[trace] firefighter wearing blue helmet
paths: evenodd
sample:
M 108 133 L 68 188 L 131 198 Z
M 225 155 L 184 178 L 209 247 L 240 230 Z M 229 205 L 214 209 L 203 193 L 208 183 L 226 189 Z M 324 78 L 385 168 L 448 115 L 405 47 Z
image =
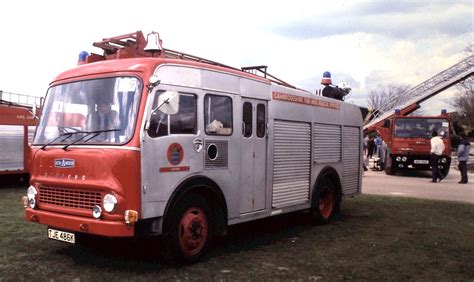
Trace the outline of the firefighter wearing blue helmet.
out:
M 351 89 L 343 82 L 340 83 L 340 87 L 332 85 L 331 73 L 328 71 L 323 72 L 323 77 L 320 84 L 325 85 L 325 86 L 322 91 L 323 96 L 339 100 L 343 100 L 345 95 L 349 94 L 349 93 Z

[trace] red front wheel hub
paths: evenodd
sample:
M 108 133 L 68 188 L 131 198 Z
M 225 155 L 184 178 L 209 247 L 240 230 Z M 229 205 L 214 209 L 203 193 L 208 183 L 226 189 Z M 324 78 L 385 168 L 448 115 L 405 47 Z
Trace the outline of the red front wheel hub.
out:
M 190 256 L 195 255 L 201 251 L 205 245 L 208 235 L 208 223 L 206 215 L 204 211 L 200 208 L 192 207 L 187 210 L 183 215 L 180 222 L 179 227 L 179 242 L 181 249 L 185 255 Z

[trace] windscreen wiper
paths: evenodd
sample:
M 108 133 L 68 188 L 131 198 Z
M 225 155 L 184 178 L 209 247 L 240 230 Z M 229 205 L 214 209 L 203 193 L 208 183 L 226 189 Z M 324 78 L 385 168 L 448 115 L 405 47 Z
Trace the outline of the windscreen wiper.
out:
M 64 146 L 62 149 L 66 151 L 68 147 L 82 140 L 91 135 L 93 135 L 92 136 L 88 138 L 83 142 L 86 142 L 94 138 L 100 134 L 100 133 L 111 132 L 120 131 L 120 129 L 110 129 L 106 130 L 101 130 L 85 132 L 73 132 L 76 133 L 85 133 L 85 135 Z
M 61 140 L 61 142 L 62 142 L 69 138 L 73 135 L 81 133 L 87 133 L 83 131 L 75 131 L 73 132 L 61 133 L 61 134 L 49 142 L 44 145 L 39 149 L 44 150 L 45 150 L 45 148 L 53 143 L 57 140 L 62 137 L 66 137 Z
M 82 131 L 74 127 L 70 126 L 58 126 L 58 131 L 60 131 L 62 133 L 66 133 L 85 132 L 83 131 Z M 72 130 L 73 131 L 68 131 L 68 130 Z

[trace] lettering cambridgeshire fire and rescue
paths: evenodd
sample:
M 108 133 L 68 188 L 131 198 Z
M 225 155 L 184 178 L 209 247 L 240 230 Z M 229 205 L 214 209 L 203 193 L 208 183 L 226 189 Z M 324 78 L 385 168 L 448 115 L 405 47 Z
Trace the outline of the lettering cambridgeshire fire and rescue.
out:
M 340 110 L 340 104 L 338 103 L 325 101 L 317 99 L 305 97 L 289 94 L 277 92 L 273 92 L 272 95 L 274 100 L 286 101 L 287 102 L 302 104 L 331 109 Z

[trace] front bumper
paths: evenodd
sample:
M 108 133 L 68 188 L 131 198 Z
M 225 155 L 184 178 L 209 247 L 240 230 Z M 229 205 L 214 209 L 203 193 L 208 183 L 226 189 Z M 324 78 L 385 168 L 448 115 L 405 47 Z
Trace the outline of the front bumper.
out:
M 410 168 L 415 168 L 421 170 L 430 170 L 431 168 L 430 155 L 392 155 L 392 166 L 393 166 L 399 169 Z M 449 168 L 451 163 L 451 158 L 448 156 L 442 155 L 438 163 L 438 169 L 444 169 Z M 406 161 L 397 161 L 397 157 L 401 158 L 406 157 Z M 441 162 L 442 158 L 446 161 Z
M 47 211 L 27 208 L 25 213 L 27 221 L 35 222 L 59 229 L 66 231 L 79 232 L 90 234 L 112 237 L 133 237 L 135 233 L 134 225 L 119 221 L 109 221 L 98 219 L 55 213 Z

